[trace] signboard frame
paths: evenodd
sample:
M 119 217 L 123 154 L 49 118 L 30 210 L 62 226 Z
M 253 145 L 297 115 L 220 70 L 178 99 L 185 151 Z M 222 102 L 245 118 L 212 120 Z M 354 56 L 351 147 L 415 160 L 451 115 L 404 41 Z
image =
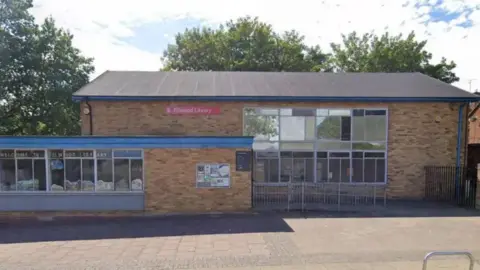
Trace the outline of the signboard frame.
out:
M 214 189 L 223 188 L 231 188 L 231 168 L 230 164 L 226 163 L 197 163 L 196 166 L 195 180 L 196 188 L 216 188 Z M 223 185 L 211 185 L 211 183 L 220 180 L 227 183 Z M 210 182 L 206 180 L 210 178 Z M 204 181 L 198 181 L 202 179 Z
M 221 114 L 221 108 L 219 107 L 207 106 L 169 106 L 165 108 L 165 113 L 169 115 L 217 115 Z
M 253 154 L 252 156 L 252 151 L 240 150 L 242 151 L 236 151 L 235 155 L 236 159 L 235 170 L 238 171 L 248 172 L 252 170 L 252 160 Z

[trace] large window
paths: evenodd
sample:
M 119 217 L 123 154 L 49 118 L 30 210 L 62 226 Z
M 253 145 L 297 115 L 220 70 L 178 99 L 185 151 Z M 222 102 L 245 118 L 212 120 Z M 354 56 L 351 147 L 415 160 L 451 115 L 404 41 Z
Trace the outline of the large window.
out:
M 8 150 L 0 150 L 0 191 L 66 191 L 77 192 L 110 191 L 143 191 L 143 150 L 102 149 L 98 150 L 64 150 L 60 149 L 40 150 Z
M 278 182 L 279 176 L 279 152 L 263 152 L 259 151 L 255 153 L 254 164 L 254 173 L 253 177 L 258 181 L 265 182 Z
M 31 191 L 46 190 L 46 172 L 45 151 L 41 150 L 15 150 L 16 168 L 16 182 L 15 186 L 17 191 Z
M 386 183 L 387 109 L 364 109 L 292 108 L 245 108 L 244 113 L 244 135 L 254 136 L 255 165 L 254 180 L 269 182 L 295 182 L 302 181 L 351 183 Z M 268 152 L 269 158 L 264 156 Z

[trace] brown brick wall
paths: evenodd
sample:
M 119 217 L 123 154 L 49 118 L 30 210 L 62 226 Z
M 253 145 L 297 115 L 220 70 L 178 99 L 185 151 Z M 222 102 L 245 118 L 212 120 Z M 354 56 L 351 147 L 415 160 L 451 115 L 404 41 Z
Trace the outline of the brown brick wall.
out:
M 410 197 L 419 198 L 423 196 L 424 192 L 424 166 L 431 165 L 454 165 L 456 161 L 456 155 L 458 119 L 458 111 L 459 107 L 445 103 L 426 104 L 422 103 L 414 104 L 398 103 L 389 105 L 388 182 L 389 180 L 388 191 L 389 197 Z
M 150 150 L 145 150 L 145 166 L 146 170 L 145 175 L 146 179 L 145 190 L 145 211 L 153 213 L 174 212 L 221 212 L 244 211 L 251 209 L 251 172 L 239 172 L 235 171 L 235 151 L 240 150 L 250 150 L 248 149 L 152 149 Z M 229 163 L 231 173 L 230 188 L 196 188 L 196 165 L 199 163 Z
M 469 128 L 468 132 L 469 132 L 468 142 L 471 143 L 480 143 L 480 110 L 477 110 L 474 115 L 475 116 L 475 120 L 471 119 L 474 121 L 469 121 Z M 470 110 L 473 110 L 476 106 L 477 104 L 475 103 L 474 102 L 470 108 Z
M 458 104 L 438 103 L 293 103 L 232 103 L 198 102 L 191 103 L 183 102 L 175 103 L 153 102 L 91 102 L 93 115 L 93 134 L 98 135 L 216 135 L 237 136 L 242 135 L 243 108 L 249 106 L 339 108 L 367 108 L 380 107 L 389 109 L 388 178 L 389 183 L 388 190 L 389 197 L 422 197 L 424 192 L 424 174 L 423 169 L 425 165 L 454 165 L 456 153 L 458 114 Z M 221 114 L 209 116 L 171 116 L 165 114 L 165 108 L 170 105 L 185 106 L 183 105 L 214 106 L 221 106 Z M 82 134 L 88 134 L 89 130 L 88 116 L 82 115 Z

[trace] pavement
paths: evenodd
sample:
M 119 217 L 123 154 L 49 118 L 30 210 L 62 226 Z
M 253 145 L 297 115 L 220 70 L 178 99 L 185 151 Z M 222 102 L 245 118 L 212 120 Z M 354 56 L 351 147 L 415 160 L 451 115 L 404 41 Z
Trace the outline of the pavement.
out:
M 288 269 L 354 269 L 409 270 L 422 269 L 422 260 L 426 253 L 437 250 L 467 250 L 480 259 L 480 217 L 475 215 L 424 217 L 367 217 L 351 215 L 319 214 L 271 214 L 208 215 L 122 218 L 93 218 L 13 223 L 0 223 L 0 269 L 146 269 L 253 269 L 273 270 Z M 468 269 L 468 260 L 459 256 L 433 258 L 426 269 Z M 476 269 L 480 269 L 480 264 L 476 261 Z

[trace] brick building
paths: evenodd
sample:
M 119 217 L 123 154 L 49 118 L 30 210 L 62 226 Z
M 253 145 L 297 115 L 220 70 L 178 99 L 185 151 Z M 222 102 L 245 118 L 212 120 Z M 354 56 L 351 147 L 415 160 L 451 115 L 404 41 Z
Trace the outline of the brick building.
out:
M 479 104 L 480 103 L 476 102 L 470 104 L 469 118 L 468 141 L 469 144 L 479 144 L 480 142 L 480 117 Z M 476 92 L 473 94 L 480 96 L 480 92 Z
M 366 187 L 381 190 L 387 198 L 421 199 L 424 195 L 424 167 L 428 165 L 459 165 L 463 163 L 462 154 L 466 146 L 465 131 L 469 103 L 480 100 L 477 96 L 419 73 L 357 73 L 353 74 L 230 72 L 112 72 L 108 71 L 75 93 L 73 99 L 81 103 L 82 136 L 67 138 L 45 137 L 0 137 L 0 181 L 1 185 L 0 204 L 3 211 L 132 211 L 167 212 L 243 211 L 252 208 L 252 201 L 263 193 L 252 188 L 252 182 L 278 188 L 287 183 L 334 184 L 338 192 Z

